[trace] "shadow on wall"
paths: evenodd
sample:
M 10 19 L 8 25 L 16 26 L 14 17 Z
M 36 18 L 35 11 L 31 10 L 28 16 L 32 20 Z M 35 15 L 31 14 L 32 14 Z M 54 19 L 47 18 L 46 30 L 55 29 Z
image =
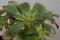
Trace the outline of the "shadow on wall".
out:
M 2 36 L 0 36 L 0 40 L 2 40 Z

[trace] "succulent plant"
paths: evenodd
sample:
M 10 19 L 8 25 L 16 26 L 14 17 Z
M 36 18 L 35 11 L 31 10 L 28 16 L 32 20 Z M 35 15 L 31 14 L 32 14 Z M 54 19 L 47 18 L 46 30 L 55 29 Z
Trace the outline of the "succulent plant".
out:
M 54 14 L 50 11 L 47 10 L 42 4 L 38 3 L 35 4 L 31 10 L 29 3 L 26 2 L 19 4 L 18 3 L 14 1 L 10 1 L 9 3 L 8 1 L 8 5 L 2 7 L 4 8 L 0 10 L 0 27 L 1 31 L 4 25 L 5 26 L 6 32 L 5 33 L 5 37 L 8 38 L 14 38 L 15 36 L 15 40 L 46 40 L 46 37 L 50 36 L 52 33 L 54 35 L 56 33 L 54 27 L 51 25 L 52 24 L 55 24 L 58 29 L 59 27 L 57 23 L 56 24 L 54 17 L 58 17 L 58 15 Z M 50 22 L 51 24 L 48 24 L 45 22 L 46 20 L 50 21 Z M 3 17 L 2 15 L 5 13 L 5 14 Z M 8 21 L 9 21 L 9 22 L 8 23 Z

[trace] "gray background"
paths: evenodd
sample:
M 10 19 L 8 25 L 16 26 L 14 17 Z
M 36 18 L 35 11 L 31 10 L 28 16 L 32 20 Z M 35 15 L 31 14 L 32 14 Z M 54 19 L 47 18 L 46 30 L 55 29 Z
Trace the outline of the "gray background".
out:
M 31 6 L 31 8 L 34 4 L 34 3 L 38 2 L 44 5 L 47 9 L 48 10 L 52 11 L 54 13 L 59 15 L 60 16 L 60 0 L 14 0 L 20 2 L 20 3 L 25 2 L 29 2 Z M 60 40 L 60 28 L 58 29 L 56 29 L 56 33 L 55 37 L 48 37 L 47 40 Z M 7 5 L 8 1 L 11 1 L 9 0 L 0 0 L 0 9 L 2 9 L 2 6 Z M 60 25 L 60 17 L 57 19 L 56 18 L 56 22 Z M 1 35 L 1 31 L 0 33 Z

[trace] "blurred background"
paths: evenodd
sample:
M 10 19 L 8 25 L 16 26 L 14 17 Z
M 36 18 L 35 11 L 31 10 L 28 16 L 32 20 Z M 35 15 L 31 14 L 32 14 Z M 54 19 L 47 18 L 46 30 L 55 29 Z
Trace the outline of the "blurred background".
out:
M 24 2 L 28 2 L 30 4 L 31 8 L 32 8 L 34 4 L 38 2 L 39 3 L 43 4 L 46 8 L 47 10 L 51 11 L 56 14 L 60 16 L 60 0 L 13 0 L 19 2 L 20 3 Z M 54 28 L 56 29 L 56 35 L 53 37 L 47 37 L 47 40 L 60 40 L 60 28 L 58 29 Z M 3 5 L 4 6 L 8 4 L 8 1 L 13 1 L 11 0 L 0 0 L 0 8 L 1 10 Z M 59 25 L 60 27 L 60 17 L 55 19 L 57 20 L 56 21 Z M 0 34 L 1 36 L 1 31 Z

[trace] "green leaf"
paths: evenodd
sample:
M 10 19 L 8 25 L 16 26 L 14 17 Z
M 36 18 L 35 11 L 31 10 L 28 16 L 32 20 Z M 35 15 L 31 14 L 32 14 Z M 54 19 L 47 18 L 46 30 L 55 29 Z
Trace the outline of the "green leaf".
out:
M 7 13 L 4 17 L 0 17 L 0 26 L 3 26 L 1 28 L 4 26 L 2 25 L 6 25 L 7 21 L 10 17 L 9 13 L 8 15 Z
M 46 40 L 46 38 L 44 37 L 38 36 L 37 40 Z
M 4 18 L 6 21 L 11 17 L 11 14 L 9 13 L 7 13 Z
M 41 23 L 39 23 L 39 25 L 35 27 L 38 33 L 41 38 L 39 39 L 44 40 L 43 36 L 46 35 L 46 31 L 42 29 L 44 28 L 43 27 Z
M 36 21 L 34 21 L 30 24 L 33 26 L 40 27 L 40 23 L 41 25 L 40 21 L 34 20 Z
M 36 18 L 40 20 L 49 19 L 53 18 L 54 14 L 49 11 L 45 11 L 44 13 L 37 13 L 34 18 Z
M 37 13 L 37 11 L 36 11 L 32 9 L 31 11 L 30 9 L 30 13 L 32 20 L 34 18 Z
M 48 11 L 44 13 L 44 17 L 47 19 L 53 18 L 54 14 L 52 12 Z
M 12 33 L 16 33 L 20 31 L 20 29 L 21 31 L 25 23 L 23 22 L 19 23 L 17 23 L 11 26 L 10 30 Z
M 4 17 L 0 17 L 0 24 L 4 25 L 5 21 Z
M 37 13 L 42 13 L 46 10 L 44 6 L 42 4 L 38 3 L 36 3 L 33 7 L 34 10 L 37 11 L 39 12 Z
M 5 34 L 5 37 L 7 37 L 11 38 L 15 36 L 16 34 L 17 36 L 17 33 L 21 30 L 22 30 L 23 27 L 25 23 L 19 23 L 12 25 L 11 28 L 8 29 Z
M 15 32 L 14 34 L 9 31 L 11 30 L 6 30 L 5 35 L 4 34 L 5 38 L 11 38 L 15 36 Z
M 28 35 L 29 34 L 35 34 L 36 33 L 36 29 L 32 27 L 27 27 L 24 31 L 26 32 L 24 33 Z
M 27 35 L 29 36 L 25 36 L 25 40 L 37 40 L 37 36 L 35 35 Z
M 24 13 L 29 12 L 30 8 L 30 5 L 26 2 L 22 3 L 19 5 L 19 8 L 23 14 Z
M 17 19 L 21 19 L 22 17 L 19 11 L 18 12 L 18 8 L 16 6 L 8 5 L 7 7 L 6 5 L 6 10 L 11 14 Z M 11 12 L 11 10 L 12 10 L 12 11 Z
M 10 29 L 10 26 L 8 22 L 5 22 L 5 27 L 6 29 Z
M 44 30 L 46 30 L 46 35 L 55 34 L 55 28 L 54 30 L 53 26 L 46 24 L 44 24 L 43 27 Z
M 0 24 L 0 31 L 2 31 L 3 26 L 4 25 Z
M 35 21 L 34 25 L 37 31 L 40 32 L 38 31 L 42 30 L 42 24 L 40 22 L 36 21 Z
M 24 40 L 25 38 L 23 33 L 21 32 L 19 32 L 16 36 L 15 40 Z
M 23 40 L 24 39 L 21 35 L 19 36 L 20 35 L 16 36 L 16 39 L 14 40 Z
M 0 10 L 0 14 L 4 13 L 4 10 Z

